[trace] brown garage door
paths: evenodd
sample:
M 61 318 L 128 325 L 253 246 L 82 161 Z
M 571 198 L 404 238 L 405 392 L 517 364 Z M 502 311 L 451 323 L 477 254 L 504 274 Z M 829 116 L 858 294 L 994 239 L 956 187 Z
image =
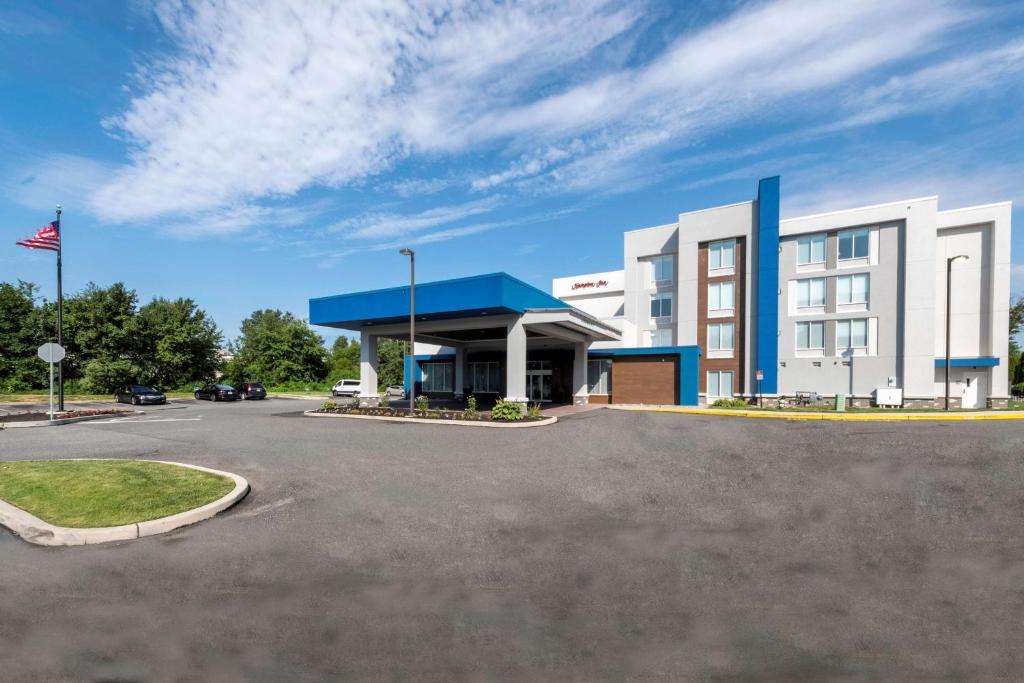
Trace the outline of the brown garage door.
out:
M 678 356 L 644 356 L 616 357 L 612 364 L 612 403 L 625 404 L 650 404 L 673 405 L 678 403 Z

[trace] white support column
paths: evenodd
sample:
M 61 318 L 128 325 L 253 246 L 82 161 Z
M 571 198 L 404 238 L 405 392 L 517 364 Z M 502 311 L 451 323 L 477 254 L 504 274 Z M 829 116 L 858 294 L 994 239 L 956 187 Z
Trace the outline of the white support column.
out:
M 573 377 L 573 400 L 575 405 L 587 405 L 589 401 L 587 374 L 587 351 L 589 344 L 588 342 L 578 342 L 573 344 L 574 350 Z
M 378 383 L 378 355 L 377 351 L 378 343 L 378 337 L 361 330 L 360 347 L 360 389 L 359 406 L 375 406 L 379 404 Z
M 526 404 L 526 362 L 527 340 L 526 332 L 521 317 L 517 317 L 507 325 L 506 372 L 506 400 Z
M 465 358 L 465 350 L 463 344 L 454 345 L 455 351 L 454 384 L 453 388 L 454 398 L 457 400 L 463 399 Z

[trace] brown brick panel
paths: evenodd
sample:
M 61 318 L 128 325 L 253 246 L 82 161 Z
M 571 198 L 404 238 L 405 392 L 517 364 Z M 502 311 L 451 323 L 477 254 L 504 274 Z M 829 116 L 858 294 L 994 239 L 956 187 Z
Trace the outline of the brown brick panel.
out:
M 708 277 L 708 242 L 698 244 L 697 340 L 702 352 L 699 367 L 699 392 L 706 393 L 707 374 L 708 370 L 732 370 L 734 374 L 734 391 L 739 393 L 744 391 L 744 362 L 746 330 L 744 325 L 745 279 L 746 240 L 744 236 L 735 237 L 736 247 L 734 275 Z M 734 322 L 734 354 L 732 358 L 715 359 L 707 357 L 707 326 L 709 322 Z M 736 299 L 734 303 L 734 314 L 729 317 L 708 318 L 708 283 L 733 281 Z
M 619 404 L 657 404 L 672 405 L 678 403 L 678 356 L 650 356 L 616 357 L 612 364 L 612 389 L 611 402 Z
M 606 404 L 610 403 L 609 396 L 604 394 L 591 394 L 589 397 L 589 402 L 593 404 Z

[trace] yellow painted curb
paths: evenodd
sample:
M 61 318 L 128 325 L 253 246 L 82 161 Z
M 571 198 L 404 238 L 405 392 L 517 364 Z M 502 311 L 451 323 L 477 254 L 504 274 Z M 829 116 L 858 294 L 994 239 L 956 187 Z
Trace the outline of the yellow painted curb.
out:
M 967 421 L 990 420 L 1024 420 L 1024 412 L 980 414 L 945 414 L 915 413 L 895 414 L 875 413 L 867 414 L 845 413 L 795 413 L 740 410 L 672 408 L 629 408 L 629 410 L 697 415 L 705 415 L 739 417 L 762 419 L 839 421 Z

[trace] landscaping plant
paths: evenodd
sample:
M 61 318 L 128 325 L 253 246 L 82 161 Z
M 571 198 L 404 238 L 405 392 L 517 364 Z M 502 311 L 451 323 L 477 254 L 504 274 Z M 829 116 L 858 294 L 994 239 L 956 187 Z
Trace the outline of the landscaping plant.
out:
M 425 413 L 429 408 L 429 399 L 422 394 L 416 397 L 415 402 L 416 410 Z
M 540 403 L 535 403 L 528 406 L 527 411 L 527 417 L 538 419 L 542 417 L 541 408 Z
M 714 401 L 711 407 L 716 408 L 747 408 L 747 403 L 743 399 L 733 398 L 724 398 Z
M 323 401 L 320 407 L 321 411 L 329 411 L 338 410 L 339 404 L 332 400 L 328 399 L 328 400 Z
M 507 401 L 503 399 L 499 399 L 495 404 L 491 412 L 492 419 L 498 421 L 518 421 L 524 418 L 521 407 L 519 403 Z
M 464 413 L 467 418 L 475 418 L 478 412 L 477 401 L 474 395 L 469 395 L 466 400 L 466 406 Z

